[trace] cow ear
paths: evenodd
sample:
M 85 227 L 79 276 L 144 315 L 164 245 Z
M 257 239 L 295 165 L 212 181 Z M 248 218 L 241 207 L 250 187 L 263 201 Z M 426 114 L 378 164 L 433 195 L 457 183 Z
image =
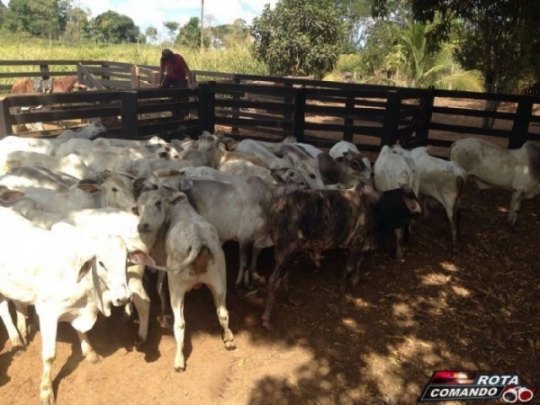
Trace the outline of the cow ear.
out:
M 90 183 L 79 183 L 77 187 L 84 191 L 88 193 L 98 193 L 102 191 L 101 187 L 99 185 Z
M 176 192 L 170 197 L 168 201 L 170 205 L 174 205 L 180 203 L 181 203 L 187 200 L 187 198 L 185 194 L 180 192 Z
M 78 284 L 95 265 L 96 263 L 96 256 L 93 256 L 93 257 L 85 262 L 84 263 L 81 267 L 78 274 L 77 282 Z
M 128 265 L 140 265 L 142 264 L 146 266 L 151 267 L 156 266 L 156 263 L 153 258 L 143 251 L 137 250 L 136 251 L 128 252 L 127 259 L 128 261 Z
M 131 212 L 132 210 L 132 213 L 138 216 L 140 216 L 139 210 L 137 206 L 133 206 L 135 207 L 132 207 Z
M 24 197 L 25 193 L 21 191 L 6 189 L 8 190 L 2 192 L 0 195 L 0 201 L 6 203 L 12 202 L 18 200 L 23 197 Z

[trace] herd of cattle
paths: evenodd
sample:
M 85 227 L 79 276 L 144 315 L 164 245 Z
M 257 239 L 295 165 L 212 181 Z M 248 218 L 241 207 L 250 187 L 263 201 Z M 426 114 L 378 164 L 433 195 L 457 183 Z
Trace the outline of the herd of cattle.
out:
M 344 288 L 357 286 L 363 257 L 389 237 L 396 236 L 396 256 L 402 260 L 411 218 L 423 211 L 420 202 L 431 198 L 442 204 L 449 220 L 452 242 L 458 240 L 458 213 L 465 180 L 470 176 L 483 187 L 492 185 L 513 191 L 509 221 L 514 225 L 522 198 L 530 198 L 540 193 L 540 148 L 529 142 L 519 149 L 508 150 L 474 138 L 459 140 L 452 147 L 449 161 L 430 156 L 424 147 L 408 150 L 397 145 L 383 147 L 373 166 L 351 142 L 339 141 L 327 153 L 289 137 L 278 143 L 247 140 L 236 142 L 224 136 L 204 133 L 197 138 L 166 142 L 156 137 L 143 141 L 113 139 L 99 136 L 105 129 L 98 120 L 77 132 L 68 130 L 54 139 L 26 138 L 10 136 L 0 140 L 0 218 L 5 227 L 0 258 L 0 314 L 13 347 L 26 344 L 28 307 L 34 305 L 42 336 L 43 371 L 39 394 L 42 403 L 54 403 L 51 375 L 58 321 L 70 322 L 79 336 L 83 355 L 92 361 L 98 358 L 86 337 L 99 312 L 108 317 L 112 307 L 133 303 L 139 319 L 137 345 L 146 342 L 151 302 L 143 281 L 144 270 L 156 271 L 162 312 L 169 311 L 163 284 L 167 278 L 177 347 L 173 365 L 176 370 L 185 369 L 183 300 L 186 292 L 203 282 L 212 291 L 226 349 L 235 348 L 226 302 L 226 267 L 222 243 L 231 240 L 239 242 L 239 263 L 236 281 L 237 288 L 251 288 L 254 282 L 265 282 L 257 271 L 257 259 L 261 249 L 274 246 L 275 267 L 268 281 L 266 304 L 262 318 L 263 326 L 270 328 L 271 313 L 279 288 L 288 289 L 288 276 L 294 256 L 304 252 L 318 265 L 325 250 L 344 247 L 349 253 L 342 276 Z M 15 320 L 11 316 L 10 305 L 14 306 Z

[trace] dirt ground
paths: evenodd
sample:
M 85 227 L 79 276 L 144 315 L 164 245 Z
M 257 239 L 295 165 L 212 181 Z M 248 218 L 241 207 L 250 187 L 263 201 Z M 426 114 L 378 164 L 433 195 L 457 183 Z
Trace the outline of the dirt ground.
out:
M 515 230 L 505 224 L 511 193 L 497 190 L 478 191 L 474 184 L 467 184 L 463 202 L 461 241 L 454 250 L 451 245 L 449 227 L 441 207 L 434 207 L 428 218 L 420 218 L 414 224 L 410 250 L 404 263 L 395 262 L 391 243 L 371 255 L 366 262 L 361 282 L 354 292 L 343 294 L 340 289 L 340 275 L 346 259 L 343 252 L 329 252 L 319 272 L 308 262 L 299 259 L 291 273 L 291 290 L 301 304 L 294 306 L 281 299 L 275 307 L 273 332 L 264 331 L 260 323 L 265 295 L 264 287 L 255 295 L 245 299 L 229 287 L 230 326 L 235 336 L 237 351 L 224 350 L 220 329 L 209 292 L 205 288 L 188 293 L 185 310 L 187 371 L 180 373 L 173 371 L 175 342 L 171 331 L 160 327 L 156 322 L 157 304 L 154 300 L 148 343 L 138 352 L 132 345 L 138 327 L 117 309 L 111 318 L 100 318 L 90 333 L 91 342 L 103 359 L 99 364 L 83 361 L 75 332 L 68 324 L 60 324 L 53 374 L 56 395 L 59 404 L 342 404 L 414 404 L 434 369 L 490 370 L 496 372 L 516 371 L 526 382 L 540 384 L 540 199 L 525 201 Z M 30 404 L 38 402 L 41 361 L 40 332 L 35 329 L 25 351 L 12 352 L 4 327 L 0 327 L 0 404 Z M 229 285 L 233 285 L 237 263 L 236 244 L 226 243 Z M 263 251 L 259 264 L 262 273 L 268 274 L 272 267 L 272 251 Z
M 148 344 L 139 352 L 132 347 L 137 327 L 118 310 L 109 318 L 100 318 L 90 334 L 91 341 L 103 360 L 96 365 L 82 361 L 76 335 L 68 324 L 61 324 L 54 367 L 54 383 L 59 404 L 291 404 L 303 403 L 324 404 L 414 404 L 433 370 L 450 368 L 472 370 L 515 371 L 529 383 L 540 383 L 540 200 L 530 200 L 524 204 L 517 229 L 512 230 L 505 222 L 510 193 L 492 190 L 481 193 L 470 183 L 465 194 L 462 222 L 462 241 L 454 251 L 450 246 L 449 229 L 441 208 L 435 206 L 429 217 L 415 222 L 409 252 L 404 263 L 395 262 L 390 244 L 372 255 L 367 262 L 360 285 L 350 294 L 341 294 L 339 279 L 344 263 L 344 253 L 333 252 L 328 255 L 321 270 L 316 271 L 309 262 L 299 261 L 292 272 L 291 289 L 300 301 L 299 307 L 281 301 L 275 309 L 274 331 L 268 332 L 259 325 L 265 291 L 251 298 L 244 298 L 229 290 L 230 325 L 235 335 L 237 350 L 230 353 L 224 349 L 210 294 L 204 289 L 190 292 L 185 306 L 187 370 L 180 374 L 173 370 L 174 340 L 171 331 L 158 327 L 153 313 Z M 3 327 L 0 333 L 0 404 L 29 404 L 37 402 L 41 368 L 39 331 L 34 333 L 26 350 L 13 353 Z M 234 278 L 237 259 L 236 244 L 226 244 L 230 279 Z M 272 268 L 272 252 L 265 250 L 259 264 L 264 274 Z

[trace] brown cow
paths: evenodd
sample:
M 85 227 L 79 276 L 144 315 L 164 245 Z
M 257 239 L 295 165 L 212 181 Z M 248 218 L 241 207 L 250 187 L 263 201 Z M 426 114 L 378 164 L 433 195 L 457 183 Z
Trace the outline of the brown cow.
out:
M 343 248 L 349 251 L 348 261 L 343 276 L 344 287 L 348 279 L 354 289 L 359 280 L 359 270 L 366 251 L 375 249 L 377 245 L 396 229 L 406 227 L 412 215 L 420 213 L 421 209 L 413 192 L 407 188 L 400 188 L 382 193 L 377 192 L 370 186 L 362 182 L 353 188 L 344 190 L 299 190 L 278 198 L 272 204 L 270 210 L 270 235 L 274 245 L 275 266 L 270 281 L 265 310 L 262 319 L 264 328 L 269 329 L 271 312 L 277 290 L 282 285 L 287 287 L 289 271 L 292 261 L 297 254 L 303 252 L 309 254 L 317 266 L 324 250 Z
M 50 93 L 69 92 L 78 89 L 85 89 L 86 87 L 78 82 L 78 77 L 75 75 L 56 78 L 51 78 L 46 80 L 38 78 L 26 78 L 19 80 L 12 85 L 11 93 L 16 94 L 41 93 Z

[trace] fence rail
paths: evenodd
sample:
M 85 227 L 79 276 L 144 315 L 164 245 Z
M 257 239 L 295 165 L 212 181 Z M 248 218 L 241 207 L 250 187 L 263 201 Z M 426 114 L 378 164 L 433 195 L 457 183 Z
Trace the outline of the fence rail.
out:
M 528 140 L 540 141 L 540 97 L 532 96 L 409 88 L 322 81 L 303 78 L 268 76 L 202 71 L 194 70 L 200 84 L 197 90 L 161 90 L 157 88 L 159 77 L 159 67 L 107 61 L 35 60 L 31 61 L 0 61 L 0 91 L 10 89 L 8 82 L 20 77 L 40 77 L 44 79 L 64 75 L 77 74 L 80 81 L 98 90 L 89 92 L 28 95 L 6 95 L 0 99 L 0 137 L 13 133 L 14 126 L 27 123 L 99 117 L 109 118 L 110 135 L 134 138 L 179 129 L 183 131 L 218 130 L 227 131 L 233 137 L 247 136 L 264 139 L 279 139 L 290 134 L 320 146 L 328 146 L 340 139 L 353 141 L 366 150 L 377 150 L 381 145 L 399 142 L 408 147 L 424 145 L 446 148 L 457 138 L 466 135 L 485 136 L 509 147 L 518 147 Z M 496 119 L 497 125 L 493 128 L 484 128 L 480 121 L 486 118 Z M 499 110 L 489 111 L 482 105 L 488 101 L 501 104 Z M 43 105 L 46 110 L 21 110 L 21 108 Z M 18 72 L 1 70 L 14 67 L 22 70 Z

